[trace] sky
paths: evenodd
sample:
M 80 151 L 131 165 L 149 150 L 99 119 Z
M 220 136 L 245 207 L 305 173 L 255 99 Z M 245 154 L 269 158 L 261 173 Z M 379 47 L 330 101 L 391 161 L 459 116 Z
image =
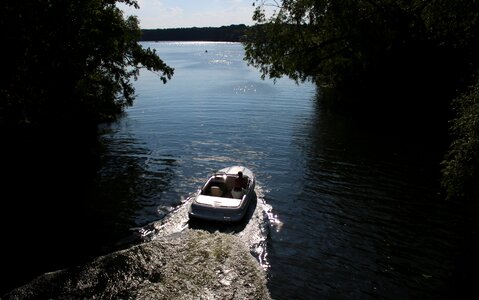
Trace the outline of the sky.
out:
M 253 25 L 252 19 L 254 8 L 252 4 L 255 0 L 137 0 L 140 7 L 138 10 L 124 5 L 117 5 L 124 11 L 125 16 L 132 15 L 136 15 L 140 22 L 140 28 L 147 29 L 181 28 L 194 27 L 217 27 L 238 24 Z

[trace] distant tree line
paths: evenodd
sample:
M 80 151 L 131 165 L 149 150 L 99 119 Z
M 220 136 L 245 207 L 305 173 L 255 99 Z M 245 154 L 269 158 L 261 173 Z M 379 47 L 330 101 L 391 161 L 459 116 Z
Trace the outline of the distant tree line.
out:
M 142 29 L 141 32 L 142 32 L 140 40 L 143 41 L 215 41 L 238 42 L 241 40 L 247 27 L 246 25 L 241 24 L 239 25 L 235 25 L 216 27 L 202 27 L 182 28 L 160 29 Z

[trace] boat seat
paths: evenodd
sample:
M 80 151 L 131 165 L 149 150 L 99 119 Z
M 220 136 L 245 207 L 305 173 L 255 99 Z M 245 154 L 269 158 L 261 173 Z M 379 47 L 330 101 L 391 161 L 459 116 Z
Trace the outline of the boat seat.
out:
M 231 191 L 232 190 L 234 186 L 235 180 L 236 177 L 234 176 L 228 176 L 226 179 L 226 187 L 227 191 Z
M 233 197 L 233 198 L 240 199 L 243 197 L 244 193 L 244 189 L 240 190 L 242 191 L 237 191 L 233 189 L 231 192 L 231 193 Z
M 211 196 L 221 197 L 223 194 L 223 193 L 220 187 L 218 186 L 211 186 L 210 192 Z

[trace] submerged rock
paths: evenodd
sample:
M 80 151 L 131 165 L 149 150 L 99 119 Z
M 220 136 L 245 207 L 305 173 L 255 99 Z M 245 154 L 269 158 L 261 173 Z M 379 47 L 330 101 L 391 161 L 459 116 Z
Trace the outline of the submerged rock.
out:
M 2 299 L 271 299 L 266 284 L 266 275 L 258 262 L 251 254 L 247 246 L 236 236 L 219 232 L 211 233 L 200 230 L 186 230 L 181 233 L 159 238 L 124 250 L 100 257 L 85 265 L 45 274 L 3 296 Z

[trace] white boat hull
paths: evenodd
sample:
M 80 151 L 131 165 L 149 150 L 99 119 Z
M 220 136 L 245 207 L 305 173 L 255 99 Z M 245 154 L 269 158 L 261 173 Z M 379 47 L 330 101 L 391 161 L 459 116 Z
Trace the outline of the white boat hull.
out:
M 188 212 L 190 218 L 209 220 L 215 221 L 236 222 L 241 221 L 244 217 L 247 210 L 255 195 L 254 191 L 255 185 L 255 177 L 252 171 L 242 166 L 234 166 L 219 170 L 211 175 L 203 186 L 194 197 Z M 238 171 L 243 172 L 243 177 L 247 179 L 247 187 L 238 192 L 234 190 L 234 181 L 237 177 Z

